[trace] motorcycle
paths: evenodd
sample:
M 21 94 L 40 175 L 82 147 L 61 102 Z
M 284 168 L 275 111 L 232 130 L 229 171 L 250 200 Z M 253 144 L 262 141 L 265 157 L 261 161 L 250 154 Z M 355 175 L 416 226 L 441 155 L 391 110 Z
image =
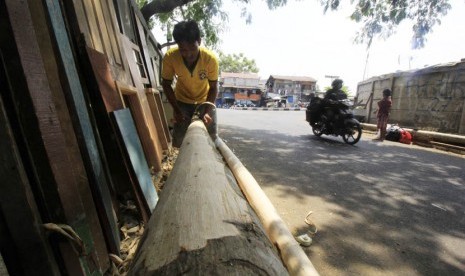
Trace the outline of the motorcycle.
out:
M 356 120 L 350 108 L 350 102 L 347 100 L 334 101 L 330 100 L 323 100 L 319 98 L 314 98 L 312 102 L 308 106 L 306 112 L 306 119 L 312 128 L 314 135 L 319 136 L 324 135 L 342 136 L 345 143 L 352 145 L 356 144 L 360 140 L 362 133 L 362 129 L 358 120 Z

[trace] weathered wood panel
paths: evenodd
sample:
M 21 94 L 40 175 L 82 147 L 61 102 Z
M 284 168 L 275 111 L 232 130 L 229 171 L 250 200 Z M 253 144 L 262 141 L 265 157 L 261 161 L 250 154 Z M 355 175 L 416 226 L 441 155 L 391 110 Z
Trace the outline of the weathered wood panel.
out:
M 29 181 L 23 166 L 20 154 L 17 148 L 16 142 L 5 111 L 1 96 L 0 99 L 0 176 L 2 182 L 0 186 L 0 242 L 5 261 L 8 266 L 10 275 L 60 275 L 52 250 L 45 234 L 41 226 L 42 220 L 31 189 Z M 7 78 L 3 67 L 4 61 L 1 57 L 3 54 L 0 47 L 0 91 L 6 94 L 8 90 Z M 6 15 L 0 11 L 0 17 L 6 19 Z
M 43 4 L 37 1 L 30 1 L 30 8 L 35 12 L 31 14 L 38 43 L 44 64 L 53 101 L 56 106 L 57 117 L 60 122 L 70 161 L 74 165 L 69 168 L 72 172 L 81 197 L 83 206 L 92 234 L 92 239 L 98 260 L 97 265 L 103 270 L 108 269 L 110 265 L 108 257 L 108 252 L 100 223 L 90 188 L 88 178 L 85 169 L 69 112 L 67 108 L 66 101 L 60 81 L 60 72 L 55 55 L 54 50 L 48 29 L 47 23 L 44 19 L 45 16 L 43 8 Z
M 102 97 L 107 112 L 109 112 L 120 109 L 124 108 L 123 104 L 120 97 L 116 87 L 115 81 L 112 76 L 109 65 L 104 54 L 100 53 L 93 49 L 86 47 L 86 50 L 93 70 L 93 74 L 97 82 L 99 91 L 93 91 L 93 93 L 100 93 Z
M 139 35 L 140 43 L 141 47 L 140 47 L 143 60 L 145 67 L 147 71 L 149 82 L 150 82 L 150 86 L 156 88 L 156 84 L 154 72 L 151 63 L 149 52 L 148 50 L 146 36 L 145 31 L 141 23 L 139 18 L 136 17 L 135 20 L 136 25 Z
M 36 195 L 41 201 L 42 209 L 48 211 L 44 215 L 46 220 L 65 222 L 75 228 L 88 247 L 89 258 L 96 258 L 90 229 L 85 218 L 85 214 L 76 181 L 72 171 L 69 167 L 70 161 L 64 136 L 48 82 L 39 47 L 36 40 L 36 35 L 31 18 L 30 9 L 27 2 L 7 1 L 6 4 L 14 37 L 10 42 L 11 45 L 4 45 L 8 50 L 9 75 L 14 79 L 10 79 L 12 106 L 25 108 L 25 110 L 15 110 L 21 125 L 22 136 L 25 140 L 24 156 L 31 158 L 33 174 L 37 186 Z M 68 242 L 57 243 L 68 271 L 91 272 L 91 268 L 85 259 L 78 257 Z M 52 12 L 51 18 L 56 14 Z
M 138 48 L 125 36 L 121 36 L 121 40 L 123 41 L 125 56 L 128 62 L 130 72 L 136 88 L 140 105 L 141 116 L 139 117 L 133 112 L 134 119 L 138 128 L 142 128 L 144 127 L 148 129 L 148 133 L 140 137 L 142 143 L 144 147 L 145 153 L 150 166 L 154 167 L 155 171 L 161 171 L 162 149 L 161 144 L 156 131 L 154 123 L 151 117 L 151 113 L 145 93 L 145 88 L 141 81 L 140 73 L 134 57 L 134 47 Z M 135 103 L 134 107 L 138 107 L 138 103 Z
M 101 150 L 96 138 L 89 113 L 87 111 L 87 106 L 77 70 L 66 27 L 62 17 L 60 5 L 57 0 L 47 0 L 46 4 L 50 15 L 50 20 L 56 41 L 57 53 L 63 67 L 61 72 L 67 86 L 66 91 L 67 101 L 70 112 L 76 121 L 76 128 L 80 138 L 80 143 L 81 151 L 90 181 L 92 190 L 99 213 L 99 217 L 104 231 L 108 248 L 112 253 L 119 254 L 119 234 L 112 202 L 108 181 L 105 170 L 105 166 L 102 162 Z
M 93 1 L 91 0 L 79 0 L 77 1 L 82 1 L 84 9 L 86 21 L 88 22 L 89 30 L 91 39 L 92 39 L 93 48 L 98 51 L 102 53 L 105 53 L 104 47 L 102 39 L 100 35 L 100 27 L 98 23 L 94 8 L 93 7 Z
M 169 147 L 168 140 L 166 136 L 166 132 L 165 132 L 163 123 L 162 122 L 162 118 L 164 118 L 164 114 L 160 111 L 159 107 L 155 98 L 158 94 L 158 91 L 155 90 L 151 88 L 147 88 L 146 91 L 146 95 L 151 112 L 152 118 L 155 124 L 156 130 L 163 150 L 167 150 Z
M 163 105 L 161 94 L 157 91 L 159 93 L 155 93 L 154 95 L 157 105 L 158 109 L 160 113 L 160 118 L 162 122 L 164 133 L 165 131 L 165 136 L 169 144 L 170 142 L 171 144 L 171 135 L 169 129 L 167 118 L 167 114 L 164 108 L 164 103 Z
M 84 7 L 82 1 L 83 0 L 76 0 L 78 1 L 73 1 L 73 12 L 75 15 L 77 20 L 79 32 L 77 32 L 78 34 L 82 33 L 85 39 L 87 45 L 92 48 L 95 48 L 88 22 Z
M 113 1 L 109 0 L 102 0 L 104 1 L 99 1 L 102 6 L 102 9 L 105 20 L 105 26 L 107 29 L 108 34 L 110 41 L 111 47 L 113 54 L 114 58 L 114 62 L 119 65 L 122 65 L 120 48 L 119 48 L 117 40 L 117 33 L 116 33 L 118 29 L 116 18 L 111 13 L 111 9 L 114 5 L 113 6 Z

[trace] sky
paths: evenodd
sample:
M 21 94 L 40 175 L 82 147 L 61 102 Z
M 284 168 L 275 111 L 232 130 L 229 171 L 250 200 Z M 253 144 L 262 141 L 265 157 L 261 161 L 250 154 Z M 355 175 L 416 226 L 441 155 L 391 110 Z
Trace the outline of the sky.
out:
M 325 15 L 318 0 L 289 0 L 286 6 L 269 11 L 264 1 L 252 0 L 248 9 L 252 15 L 252 24 L 246 24 L 245 19 L 240 17 L 240 9 L 230 0 L 225 0 L 223 5 L 229 14 L 228 29 L 220 35 L 222 41 L 218 48 L 225 54 L 235 54 L 242 53 L 248 58 L 256 61 L 261 79 L 268 79 L 269 75 L 307 76 L 315 78 L 320 89 L 330 85 L 331 79 L 325 76 L 339 76 L 354 95 L 356 91 L 357 83 L 373 76 L 392 73 L 398 70 L 405 70 L 421 68 L 428 65 L 458 61 L 465 57 L 465 0 L 451 0 L 452 8 L 442 20 L 442 24 L 435 26 L 432 33 L 428 34 L 426 45 L 422 50 L 411 50 L 412 22 L 404 22 L 397 28 L 397 33 L 386 40 L 375 39 L 369 51 L 369 57 L 367 62 L 367 45 L 354 44 L 353 40 L 361 25 L 349 20 L 352 9 L 348 6 L 344 6 L 338 11 L 328 11 Z M 155 34 L 158 39 L 162 36 Z M 349 1 L 342 1 L 348 5 Z

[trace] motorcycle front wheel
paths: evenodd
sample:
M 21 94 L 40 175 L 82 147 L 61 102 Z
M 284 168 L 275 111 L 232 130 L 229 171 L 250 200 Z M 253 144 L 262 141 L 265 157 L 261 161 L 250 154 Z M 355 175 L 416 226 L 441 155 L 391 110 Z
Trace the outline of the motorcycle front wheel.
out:
M 323 124 L 320 122 L 316 122 L 318 123 L 313 124 L 313 126 L 311 125 L 313 133 L 314 133 L 314 135 L 319 137 L 320 136 L 323 134 L 322 130 Z
M 353 124 L 352 126 L 347 129 L 346 133 L 342 135 L 342 137 L 345 143 L 352 145 L 356 144 L 360 139 L 362 134 L 362 130 L 360 124 Z

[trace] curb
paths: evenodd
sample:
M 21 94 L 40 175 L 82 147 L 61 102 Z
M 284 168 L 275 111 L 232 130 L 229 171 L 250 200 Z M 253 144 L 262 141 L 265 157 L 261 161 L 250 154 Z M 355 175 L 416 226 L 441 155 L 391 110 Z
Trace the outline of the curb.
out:
M 412 129 L 406 128 L 402 128 L 412 134 L 412 143 L 417 144 L 421 146 L 432 147 L 440 149 L 444 149 L 450 151 L 461 154 L 465 154 L 465 136 L 461 135 L 444 133 Z M 362 128 L 367 130 L 376 132 L 378 126 L 371 124 L 361 123 Z
M 248 110 L 267 111 L 298 111 L 305 110 L 305 108 L 276 108 L 258 107 L 232 107 L 228 109 L 239 110 Z

